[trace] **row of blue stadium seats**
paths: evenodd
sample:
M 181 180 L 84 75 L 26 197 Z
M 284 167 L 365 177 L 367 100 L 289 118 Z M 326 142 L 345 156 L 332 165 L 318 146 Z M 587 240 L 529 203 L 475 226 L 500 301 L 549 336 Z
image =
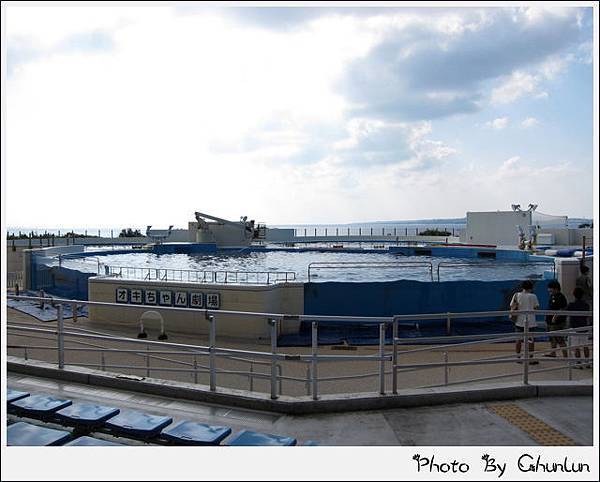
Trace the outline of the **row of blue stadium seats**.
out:
M 7 397 L 8 405 L 8 412 L 21 417 L 26 417 L 73 427 L 73 434 L 63 431 L 21 422 L 10 425 L 7 430 L 7 445 L 61 445 L 68 441 L 67 445 L 119 445 L 112 442 L 102 441 L 86 436 L 91 432 L 107 433 L 114 436 L 154 442 L 181 445 L 220 445 L 232 432 L 231 428 L 223 426 L 213 426 L 197 422 L 181 421 L 172 426 L 172 417 L 153 415 L 131 410 L 125 410 L 88 403 L 59 399 L 43 394 L 34 394 L 8 389 Z M 295 438 L 246 430 L 242 430 L 227 440 L 224 445 L 237 446 L 261 446 L 270 445 L 289 446 L 298 444 Z M 305 445 L 316 445 L 313 441 Z

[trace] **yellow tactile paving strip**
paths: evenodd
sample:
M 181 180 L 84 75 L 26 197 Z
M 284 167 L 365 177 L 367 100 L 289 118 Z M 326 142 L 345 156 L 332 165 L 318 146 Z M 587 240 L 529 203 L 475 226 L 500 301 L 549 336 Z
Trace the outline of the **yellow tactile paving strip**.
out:
M 503 404 L 493 404 L 487 405 L 488 410 L 506 419 L 508 422 L 522 430 L 542 446 L 572 446 L 577 444 L 572 439 L 564 435 L 541 420 L 532 415 L 522 408 L 513 403 L 507 403 Z

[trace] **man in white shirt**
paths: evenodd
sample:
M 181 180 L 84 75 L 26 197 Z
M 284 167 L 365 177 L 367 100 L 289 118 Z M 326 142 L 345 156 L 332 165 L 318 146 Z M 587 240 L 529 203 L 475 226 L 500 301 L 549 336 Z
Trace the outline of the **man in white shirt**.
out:
M 539 302 L 537 297 L 533 292 L 533 283 L 527 279 L 522 285 L 522 291 L 514 294 L 510 304 L 511 310 L 534 310 L 539 308 Z M 527 322 L 529 330 L 531 330 L 537 326 L 536 318 L 534 314 L 518 314 L 515 323 L 515 330 L 520 333 L 524 332 L 525 323 Z M 517 338 L 516 343 L 516 353 L 520 359 L 522 344 L 522 338 Z M 529 337 L 529 351 L 530 353 L 534 352 L 534 339 Z M 534 360 L 529 363 L 531 364 L 538 364 L 539 362 Z M 519 359 L 518 363 L 523 363 Z M 529 358 L 533 358 L 531 354 Z

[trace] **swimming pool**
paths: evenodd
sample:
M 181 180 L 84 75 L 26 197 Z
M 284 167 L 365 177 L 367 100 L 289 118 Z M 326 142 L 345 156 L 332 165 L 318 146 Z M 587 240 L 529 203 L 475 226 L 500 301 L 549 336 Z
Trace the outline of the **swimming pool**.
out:
M 109 269 L 120 267 L 140 268 L 138 276 L 142 268 L 158 270 L 181 270 L 186 271 L 243 273 L 252 272 L 275 273 L 295 273 L 288 281 L 311 282 L 339 281 L 352 282 L 381 282 L 398 280 L 439 281 L 474 280 L 491 281 L 544 278 L 544 271 L 552 270 L 553 263 L 527 262 L 521 263 L 482 259 L 462 259 L 434 256 L 398 256 L 385 251 L 360 253 L 277 250 L 273 249 L 240 253 L 232 252 L 220 252 L 209 254 L 156 254 L 144 251 L 120 254 L 107 254 L 96 257 L 61 259 L 62 266 L 84 272 L 104 274 Z

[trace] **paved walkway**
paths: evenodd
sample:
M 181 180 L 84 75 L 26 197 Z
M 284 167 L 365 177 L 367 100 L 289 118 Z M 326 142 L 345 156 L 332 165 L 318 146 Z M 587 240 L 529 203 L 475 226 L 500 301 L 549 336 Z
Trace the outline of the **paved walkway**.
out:
M 358 445 L 451 446 L 475 445 L 488 446 L 517 445 L 542 445 L 541 436 L 550 429 L 577 445 L 593 445 L 593 397 L 556 397 L 497 402 L 446 405 L 442 406 L 297 416 L 293 416 L 212 405 L 204 403 L 169 399 L 162 397 L 22 375 L 8 372 L 7 382 L 8 388 L 52 395 L 78 401 L 84 401 L 137 410 L 158 415 L 173 416 L 174 423 L 184 419 L 212 424 L 229 426 L 234 430 L 250 429 L 295 437 L 302 443 L 312 439 L 322 445 L 354 446 Z M 519 425 L 498 414 L 495 407 L 515 407 L 524 411 L 526 421 L 530 427 Z

